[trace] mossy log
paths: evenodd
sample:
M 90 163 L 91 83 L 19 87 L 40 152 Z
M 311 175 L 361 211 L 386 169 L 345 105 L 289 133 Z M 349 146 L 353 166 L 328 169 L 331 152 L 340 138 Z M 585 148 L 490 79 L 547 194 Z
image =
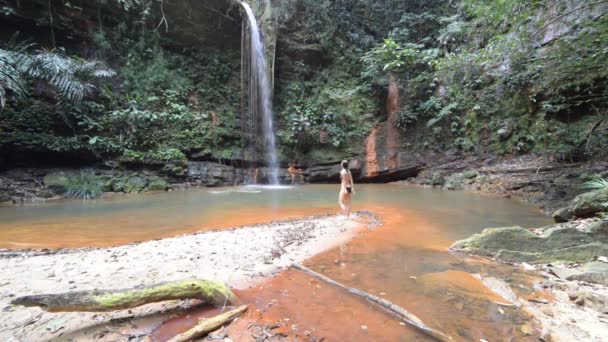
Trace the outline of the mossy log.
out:
M 184 333 L 175 336 L 167 342 L 181 342 L 190 341 L 203 336 L 220 328 L 225 324 L 230 322 L 237 317 L 243 314 L 248 308 L 246 304 L 235 309 L 210 318 L 200 320 L 198 324 Z
M 355 288 L 348 287 L 330 278 L 316 272 L 300 264 L 295 263 L 291 266 L 296 269 L 320 279 L 328 283 L 346 290 L 349 292 L 364 298 L 375 303 L 390 313 L 402 320 L 406 323 L 438 341 L 451 341 L 452 338 L 440 331 L 434 329 L 428 326 L 420 319 L 412 313 L 401 307 L 389 301 Z
M 54 312 L 75 311 L 96 312 L 120 310 L 137 307 L 145 304 L 169 300 L 190 299 L 198 299 L 217 306 L 232 304 L 238 299 L 224 283 L 208 280 L 190 279 L 171 282 L 167 282 L 145 287 L 138 287 L 129 289 L 113 290 L 106 291 L 102 290 L 82 291 L 54 294 L 47 294 L 18 297 L 11 302 L 15 305 L 32 306 L 38 306 L 47 311 Z

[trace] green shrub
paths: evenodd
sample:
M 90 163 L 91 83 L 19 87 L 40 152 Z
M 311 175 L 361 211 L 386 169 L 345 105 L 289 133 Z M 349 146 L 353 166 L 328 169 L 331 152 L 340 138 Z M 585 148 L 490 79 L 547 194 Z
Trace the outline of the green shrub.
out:
M 582 189 L 589 190 L 608 190 L 608 179 L 600 178 L 602 177 L 595 175 L 591 180 L 584 182 L 581 186 Z
M 80 172 L 69 175 L 65 181 L 64 194 L 67 197 L 82 199 L 92 199 L 101 197 L 102 193 L 102 185 L 100 179 L 90 170 L 81 170 Z

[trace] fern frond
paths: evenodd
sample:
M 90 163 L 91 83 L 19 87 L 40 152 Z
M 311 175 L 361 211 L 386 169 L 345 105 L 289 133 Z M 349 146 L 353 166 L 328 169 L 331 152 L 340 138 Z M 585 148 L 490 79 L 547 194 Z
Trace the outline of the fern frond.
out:
M 45 80 L 56 89 L 60 102 L 80 103 L 95 87 L 86 81 L 92 77 L 101 78 L 113 77 L 116 73 L 113 69 L 107 68 L 105 64 L 99 61 L 84 61 L 64 56 L 48 51 L 44 51 L 34 55 L 22 51 L 30 45 L 25 45 L 18 51 L 12 51 L 0 49 L 0 108 L 5 105 L 8 90 L 16 97 L 24 97 L 27 93 L 27 77 Z
M 600 176 L 595 176 L 594 178 L 584 183 L 580 186 L 581 189 L 590 190 L 600 190 L 607 189 L 608 191 L 608 179 L 601 178 Z

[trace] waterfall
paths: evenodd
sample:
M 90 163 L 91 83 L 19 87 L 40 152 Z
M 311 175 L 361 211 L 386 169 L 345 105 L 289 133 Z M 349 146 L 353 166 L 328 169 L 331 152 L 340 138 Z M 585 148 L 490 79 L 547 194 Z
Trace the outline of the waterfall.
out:
M 270 170 L 269 175 L 270 184 L 275 185 L 279 184 L 278 174 L 279 172 L 276 148 L 276 140 L 273 125 L 272 94 L 268 77 L 268 70 L 262 38 L 257 21 L 250 6 L 246 3 L 242 1 L 242 5 L 247 15 L 250 35 L 250 52 L 248 84 L 250 126 L 249 148 L 255 149 L 254 139 L 256 122 L 254 121 L 261 116 L 263 123 L 263 133 L 265 144 L 266 159 Z

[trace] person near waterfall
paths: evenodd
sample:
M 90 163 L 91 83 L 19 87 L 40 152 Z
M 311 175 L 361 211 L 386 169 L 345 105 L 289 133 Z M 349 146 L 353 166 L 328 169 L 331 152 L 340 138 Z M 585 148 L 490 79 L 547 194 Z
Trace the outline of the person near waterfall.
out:
M 351 206 L 351 196 L 354 191 L 354 184 L 352 175 L 348 167 L 348 161 L 344 159 L 341 163 L 342 170 L 340 171 L 341 189 L 340 187 L 339 197 L 338 201 L 343 214 L 348 218 L 350 218 Z

